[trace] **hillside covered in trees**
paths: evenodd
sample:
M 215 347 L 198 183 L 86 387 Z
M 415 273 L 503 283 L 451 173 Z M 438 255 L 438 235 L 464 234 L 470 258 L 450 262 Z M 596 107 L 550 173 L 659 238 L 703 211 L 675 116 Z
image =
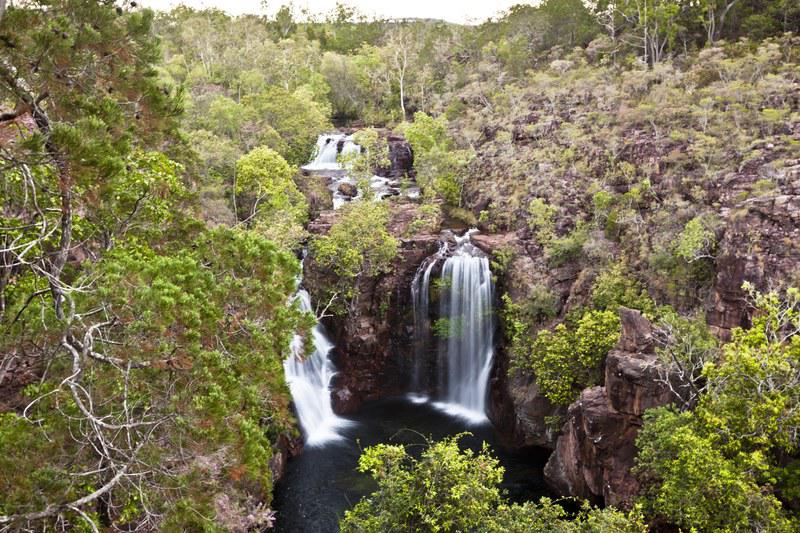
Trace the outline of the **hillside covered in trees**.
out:
M 370 19 L 342 2 L 320 15 L 285 5 L 273 15 L 231 16 L 219 9 L 154 11 L 127 0 L 0 1 L 0 531 L 257 531 L 279 528 L 288 508 L 276 506 L 276 490 L 291 491 L 291 461 L 315 448 L 300 417 L 290 362 L 318 365 L 326 379 L 320 390 L 329 416 L 353 414 L 372 401 L 449 386 L 435 357 L 471 349 L 467 338 L 489 343 L 479 397 L 483 422 L 515 456 L 539 458 L 547 496 L 522 498 L 505 493 L 504 470 L 490 445 L 470 446 L 461 432 L 421 447 L 391 440 L 365 448 L 357 464 L 367 495 L 334 516 L 342 531 L 594 531 L 798 531 L 800 522 L 800 4 L 795 0 L 550 0 L 517 6 L 475 26 L 425 19 Z M 452 317 L 453 307 L 480 297 L 488 310 L 469 310 L 476 323 Z M 458 288 L 453 256 L 482 289 Z

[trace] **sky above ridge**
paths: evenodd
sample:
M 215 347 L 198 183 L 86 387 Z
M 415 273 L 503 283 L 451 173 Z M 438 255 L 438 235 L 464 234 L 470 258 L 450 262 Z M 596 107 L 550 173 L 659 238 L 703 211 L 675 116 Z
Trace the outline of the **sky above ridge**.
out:
M 457 23 L 478 23 L 501 12 L 516 4 L 535 3 L 518 0 L 501 0 L 497 1 L 475 0 L 345 0 L 346 5 L 355 7 L 362 13 L 372 16 L 391 18 L 435 18 Z M 233 15 L 246 13 L 265 14 L 272 14 L 283 4 L 290 0 L 268 0 L 266 12 L 260 0 L 141 0 L 139 4 L 156 9 L 165 10 L 181 4 L 197 8 L 212 7 L 221 9 Z M 335 6 L 337 0 L 295 0 L 293 3 L 298 13 L 301 8 L 308 8 L 310 12 L 319 14 L 330 12 Z

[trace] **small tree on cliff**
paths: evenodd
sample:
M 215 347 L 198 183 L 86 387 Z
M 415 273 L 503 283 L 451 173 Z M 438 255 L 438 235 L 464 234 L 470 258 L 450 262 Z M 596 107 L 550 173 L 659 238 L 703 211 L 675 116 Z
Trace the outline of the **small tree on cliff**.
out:
M 389 233 L 387 227 L 390 214 L 388 206 L 383 202 L 355 201 L 339 209 L 339 216 L 326 236 L 317 237 L 312 243 L 311 252 L 314 260 L 333 275 L 333 280 L 327 288 L 329 298 L 340 297 L 344 307 L 334 307 L 340 311 L 354 312 L 356 308 L 359 294 L 359 282 L 366 277 L 374 277 L 390 271 L 399 248 L 399 241 Z
M 308 202 L 292 180 L 298 169 L 288 164 L 280 154 L 268 147 L 260 147 L 253 150 L 238 160 L 235 193 L 240 214 L 250 227 L 256 229 L 266 237 L 289 248 L 296 246 L 305 236 L 302 225 L 308 218 Z
M 795 456 L 800 446 L 800 291 L 790 288 L 782 297 L 774 292 L 763 294 L 744 284 L 756 309 L 751 329 L 734 329 L 731 342 L 723 346 L 719 362 L 707 361 L 702 372 L 706 384 L 695 410 L 680 414 L 666 407 L 646 413 L 644 427 L 636 443 L 640 450 L 635 471 L 642 482 L 644 507 L 652 517 L 664 519 L 682 527 L 702 530 L 749 531 L 796 531 L 799 525 L 780 501 L 798 497 L 797 462 L 780 458 Z

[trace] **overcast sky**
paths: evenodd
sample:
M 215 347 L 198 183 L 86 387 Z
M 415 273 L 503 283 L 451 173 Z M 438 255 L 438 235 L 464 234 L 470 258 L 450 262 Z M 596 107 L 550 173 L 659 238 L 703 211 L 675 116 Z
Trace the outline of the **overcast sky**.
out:
M 442 19 L 459 23 L 480 22 L 501 12 L 516 4 L 533 3 L 520 0 L 501 0 L 495 1 L 475 0 L 345 0 L 346 4 L 358 8 L 361 13 L 391 18 L 404 18 L 409 17 Z M 142 5 L 158 9 L 166 9 L 182 4 L 194 7 L 216 7 L 224 10 L 231 14 L 254 13 L 264 14 L 260 0 L 141 0 Z M 336 4 L 336 0 L 294 0 L 295 8 L 309 8 L 312 13 L 326 13 L 331 11 Z M 289 0 L 268 0 L 268 13 L 272 13 Z

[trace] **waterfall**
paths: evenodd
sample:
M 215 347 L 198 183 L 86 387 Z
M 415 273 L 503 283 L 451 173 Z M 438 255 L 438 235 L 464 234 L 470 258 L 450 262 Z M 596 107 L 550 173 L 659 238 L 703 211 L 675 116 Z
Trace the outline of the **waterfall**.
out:
M 410 395 L 412 400 L 422 400 L 430 387 L 429 378 L 428 352 L 431 335 L 430 310 L 430 281 L 432 272 L 439 260 L 443 258 L 447 251 L 447 244 L 443 239 L 436 254 L 427 258 L 420 266 L 416 272 L 411 285 L 411 296 L 414 320 L 414 332 L 413 336 L 414 356 L 411 371 L 410 387 L 414 394 Z
M 438 376 L 441 401 L 438 406 L 452 413 L 477 422 L 485 419 L 487 388 L 493 354 L 493 341 L 494 323 L 492 313 L 493 284 L 488 259 L 470 243 L 470 235 L 476 230 L 472 230 L 456 240 L 456 249 L 445 261 L 442 268 L 439 318 L 447 322 L 438 323 L 436 330 L 442 337 L 439 348 L 439 371 Z
M 291 354 L 284 362 L 284 370 L 300 423 L 308 446 L 317 446 L 341 437 L 336 430 L 347 425 L 347 421 L 336 415 L 333 411 L 329 387 L 330 381 L 336 370 L 328 357 L 333 345 L 326 337 L 321 325 L 317 324 L 311 332 L 314 350 L 310 356 L 304 358 L 304 342 L 302 336 L 295 334 L 291 344 Z M 300 288 L 296 295 L 301 311 L 312 312 L 310 297 L 306 290 Z
M 337 160 L 339 152 L 338 145 L 346 136 L 342 134 L 328 134 L 319 136 L 315 147 L 314 157 L 311 162 L 303 167 L 305 170 L 340 170 L 341 167 Z
M 344 170 L 338 159 L 339 155 L 345 156 L 360 153 L 361 147 L 353 141 L 352 136 L 338 133 L 320 135 L 317 140 L 316 146 L 312 161 L 303 167 L 305 170 L 314 171 L 333 171 Z
M 335 210 L 348 202 L 362 197 L 361 190 L 353 198 L 342 193 L 339 189 L 340 185 L 345 184 L 356 186 L 356 180 L 348 174 L 348 167 L 339 162 L 340 157 L 359 154 L 363 148 L 354 142 L 353 136 L 340 133 L 319 135 L 313 157 L 309 163 L 302 167 L 305 171 L 323 174 L 331 178 L 329 189 L 332 191 L 333 205 Z M 396 180 L 375 175 L 369 178 L 369 186 L 373 193 L 373 197 L 377 201 L 387 197 L 400 194 L 400 183 Z M 418 197 L 419 189 L 412 189 L 405 194 L 410 197 Z

